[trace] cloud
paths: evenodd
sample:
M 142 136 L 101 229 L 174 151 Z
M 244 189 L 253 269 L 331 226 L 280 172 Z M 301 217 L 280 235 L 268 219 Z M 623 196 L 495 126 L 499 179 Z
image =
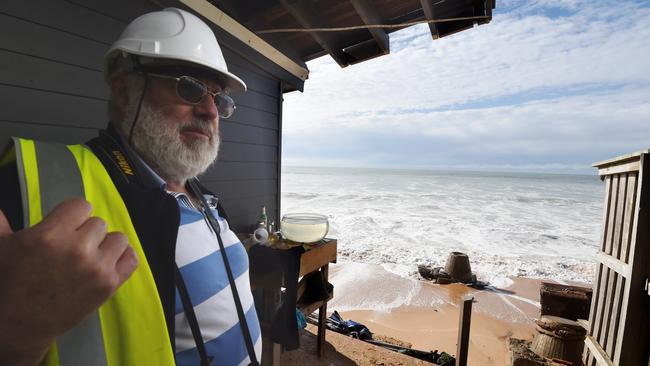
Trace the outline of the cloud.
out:
M 529 102 L 522 105 L 419 113 L 415 112 L 396 115 L 357 115 L 332 123 L 329 129 L 311 132 L 287 133 L 283 148 L 290 164 L 312 165 L 309 160 L 324 162 L 328 165 L 406 167 L 430 168 L 460 166 L 501 165 L 505 166 L 533 164 L 555 166 L 567 165 L 567 170 L 579 166 L 587 172 L 592 162 L 647 147 L 650 140 L 650 131 L 643 126 L 650 112 L 650 97 L 645 89 L 625 89 L 605 95 L 571 97 Z
M 626 2 L 547 1 L 502 1 L 504 10 L 497 13 L 491 23 L 435 41 L 431 41 L 427 26 L 417 26 L 391 34 L 392 54 L 342 69 L 327 57 L 308 63 L 312 72 L 303 92 L 285 95 L 283 130 L 284 161 L 288 164 L 366 166 L 453 166 L 588 167 L 590 162 L 650 146 L 650 134 L 647 124 L 650 108 L 650 74 L 646 71 L 650 61 L 650 10 L 644 3 Z

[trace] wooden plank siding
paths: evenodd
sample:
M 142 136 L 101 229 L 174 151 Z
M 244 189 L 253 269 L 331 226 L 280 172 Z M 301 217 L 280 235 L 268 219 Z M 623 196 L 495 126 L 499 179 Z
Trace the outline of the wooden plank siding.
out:
M 626 365 L 647 364 L 649 360 L 650 320 L 647 310 L 650 306 L 650 297 L 644 290 L 644 282 L 650 275 L 650 267 L 648 263 L 650 256 L 650 183 L 648 177 L 650 166 L 650 154 L 646 151 L 637 154 L 627 155 L 618 160 L 611 160 L 596 165 L 605 184 L 605 201 L 601 250 L 597 257 L 599 262 L 594 284 L 595 291 L 593 296 L 585 350 L 583 360 L 587 366 L 604 365 Z
M 101 73 L 103 56 L 128 22 L 143 13 L 160 9 L 154 2 L 142 0 L 134 1 L 123 0 L 107 2 L 98 0 L 79 1 L 73 0 L 10 0 L 0 3 L 0 32 L 5 35 L 0 41 L 0 145 L 4 145 L 8 137 L 15 136 L 66 143 L 81 143 L 95 136 L 107 123 L 107 102 L 110 93 Z M 230 70 L 247 82 L 248 92 L 232 94 L 238 106 L 231 119 L 220 121 L 221 143 L 219 159 L 201 178 L 202 182 L 219 196 L 227 210 L 233 227 L 237 231 L 246 230 L 258 218 L 260 205 L 265 204 L 271 220 L 278 221 L 280 196 L 279 188 L 282 93 L 280 78 L 260 68 L 260 60 L 250 61 L 241 56 L 246 45 L 230 41 L 220 43 Z

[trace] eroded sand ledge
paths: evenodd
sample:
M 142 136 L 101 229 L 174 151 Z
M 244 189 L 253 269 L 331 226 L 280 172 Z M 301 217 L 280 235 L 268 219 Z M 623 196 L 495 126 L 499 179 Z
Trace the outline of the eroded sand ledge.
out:
M 328 304 L 328 311 L 338 310 L 345 319 L 352 319 L 368 326 L 374 333 L 393 337 L 412 344 L 414 348 L 424 350 L 437 350 L 455 354 L 456 350 L 458 319 L 458 305 L 464 295 L 472 295 L 476 298 L 473 307 L 469 362 L 474 365 L 506 365 L 508 361 L 507 340 L 511 336 L 531 340 L 534 334 L 534 319 L 539 318 L 539 291 L 541 280 L 522 278 L 513 278 L 486 290 L 477 290 L 460 284 L 438 285 L 402 277 L 387 271 L 382 266 L 357 263 L 343 263 L 330 266 L 330 280 L 335 286 L 334 299 Z M 354 361 L 355 348 L 366 349 L 364 344 L 353 342 L 339 347 L 332 338 L 334 348 L 329 348 L 326 355 L 334 351 L 346 356 Z M 359 359 L 357 364 L 372 364 Z

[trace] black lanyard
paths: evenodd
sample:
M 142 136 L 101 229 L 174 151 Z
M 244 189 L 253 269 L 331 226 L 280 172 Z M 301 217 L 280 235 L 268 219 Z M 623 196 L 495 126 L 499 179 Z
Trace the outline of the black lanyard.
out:
M 239 320 L 239 322 L 243 336 L 250 360 L 249 365 L 255 366 L 259 366 L 256 355 L 253 342 L 245 315 L 238 292 L 230 264 L 226 254 L 225 248 L 222 240 L 220 226 L 217 220 L 213 215 L 209 205 L 198 186 L 195 178 L 188 181 L 188 186 L 195 198 L 199 199 L 201 203 L 204 216 L 207 217 L 209 223 L 216 235 L 221 253 L 225 269 L 233 296 Z M 202 343 L 202 338 L 199 331 L 199 336 Z
M 213 356 L 209 356 L 207 353 L 201 332 L 187 288 L 177 265 L 175 263 L 175 281 L 184 310 L 186 316 L 201 360 L 201 366 L 209 366 L 214 358 Z

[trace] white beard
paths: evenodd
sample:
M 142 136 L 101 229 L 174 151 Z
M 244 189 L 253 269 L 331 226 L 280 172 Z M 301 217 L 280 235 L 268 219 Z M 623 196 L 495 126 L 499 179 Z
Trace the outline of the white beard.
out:
M 144 100 L 143 100 L 139 116 L 131 136 L 129 136 L 135 109 L 138 105 L 129 105 L 125 114 L 125 120 L 120 123 L 120 130 L 127 139 L 131 139 L 132 147 L 152 169 L 164 179 L 181 182 L 205 172 L 217 158 L 220 142 L 218 131 L 214 134 L 210 127 L 210 122 L 194 118 L 190 120 L 179 122 L 170 120 Z M 188 127 L 201 130 L 210 138 L 206 139 L 196 139 L 188 142 L 181 139 L 181 131 Z

